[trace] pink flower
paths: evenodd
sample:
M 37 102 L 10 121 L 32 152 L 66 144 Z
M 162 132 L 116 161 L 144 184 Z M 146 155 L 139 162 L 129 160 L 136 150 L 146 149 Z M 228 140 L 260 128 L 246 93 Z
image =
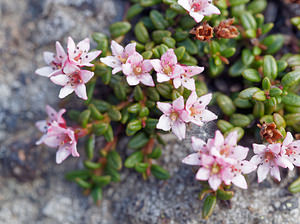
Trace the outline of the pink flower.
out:
M 85 70 L 81 70 L 80 68 L 75 65 L 68 63 L 67 62 L 63 70 L 64 74 L 60 74 L 52 77 L 50 78 L 52 82 L 58 85 L 65 86 L 60 90 L 59 97 L 59 98 L 63 98 L 75 91 L 76 95 L 81 98 L 85 100 L 87 100 L 87 96 L 85 84 L 86 83 L 93 77 L 94 73 L 90 71 Z
M 48 66 L 43 67 L 36 70 L 35 73 L 41 76 L 50 77 L 61 73 L 66 60 L 67 60 L 67 55 L 64 50 L 60 43 L 57 40 L 56 45 L 56 54 L 55 54 L 51 52 L 44 52 L 44 60 Z
M 199 126 L 203 126 L 203 122 L 208 122 L 217 119 L 216 115 L 210 111 L 206 109 L 207 106 L 210 102 L 212 98 L 212 94 L 208 94 L 200 97 L 198 97 L 195 91 L 193 92 L 192 92 L 188 99 L 186 103 L 186 111 L 188 112 L 190 121 L 195 124 Z
M 215 6 L 212 4 L 212 0 L 178 0 L 178 4 L 180 5 L 189 12 L 190 16 L 194 18 L 194 19 L 197 23 L 201 22 L 204 17 L 204 16 L 208 16 L 214 14 L 220 14 L 220 10 Z
M 127 59 L 136 52 L 136 43 L 129 44 L 124 48 L 116 42 L 112 40 L 111 44 L 112 56 L 108 56 L 100 59 L 102 63 L 103 63 L 112 68 L 113 68 L 112 73 L 113 74 L 115 74 L 121 71 L 122 71 L 122 65 L 126 63 Z
M 202 164 L 202 166 L 198 171 L 196 175 L 196 179 L 199 180 L 203 181 L 208 180 L 208 182 L 211 188 L 215 191 L 218 189 L 222 182 L 223 180 L 226 185 L 230 184 L 232 178 L 231 169 L 228 163 L 224 162 L 222 158 L 214 157 L 210 155 L 202 154 L 201 158 Z
M 186 126 L 185 124 L 188 120 L 188 115 L 184 107 L 184 99 L 181 95 L 180 97 L 175 100 L 174 100 L 172 104 L 159 102 L 158 101 L 157 106 L 163 113 L 163 114 L 160 118 L 158 123 L 156 127 L 165 131 L 169 131 L 171 129 L 174 134 L 181 140 L 185 138 Z
M 157 81 L 161 83 L 161 82 L 165 82 L 180 76 L 180 74 L 184 73 L 184 69 L 179 65 L 177 63 L 177 58 L 175 54 L 173 49 L 169 49 L 167 52 L 162 55 L 161 60 L 157 59 L 152 59 L 151 62 L 155 71 L 157 72 Z
M 86 38 L 78 43 L 77 46 L 71 37 L 69 37 L 68 40 L 68 47 L 67 45 L 68 51 L 68 56 L 70 61 L 76 65 L 81 66 L 86 66 L 93 67 L 94 65 L 90 63 L 92 61 L 98 57 L 101 53 L 101 51 L 95 51 L 89 52 L 90 48 L 90 42 L 89 38 Z
M 241 146 L 237 145 L 237 132 L 233 132 L 228 135 L 224 140 L 224 138 L 220 131 L 216 131 L 214 139 L 209 139 L 206 143 L 200 139 L 192 137 L 192 147 L 197 152 L 191 154 L 185 158 L 184 158 L 182 162 L 189 165 L 196 165 L 200 167 L 196 175 L 196 179 L 205 181 L 206 179 L 211 187 L 215 192 L 223 182 L 227 185 L 232 183 L 241 188 L 245 189 L 247 188 L 247 184 L 243 174 L 248 174 L 256 169 L 256 165 L 244 159 L 248 156 L 247 155 L 249 149 Z
M 174 78 L 173 83 L 173 84 L 175 88 L 179 88 L 181 85 L 187 89 L 194 91 L 195 89 L 195 81 L 192 77 L 203 72 L 204 68 L 205 67 L 191 66 L 183 66 L 181 67 L 185 70 L 184 71 L 180 76 Z
M 38 145 L 42 144 L 46 136 L 48 129 L 51 125 L 53 122 L 57 122 L 58 125 L 62 127 L 66 127 L 66 122 L 64 118 L 61 116 L 67 111 L 64 109 L 62 109 L 57 112 L 54 109 L 48 105 L 46 107 L 46 111 L 48 115 L 47 119 L 45 120 L 37 121 L 35 125 L 43 134 L 44 132 L 44 135 L 35 143 Z
M 251 158 L 250 162 L 254 163 L 254 164 L 258 165 L 257 173 L 258 177 L 258 182 L 260 183 L 266 178 L 268 173 L 272 176 L 279 181 L 281 180 L 280 175 L 279 167 L 288 168 L 291 170 L 293 169 L 293 164 L 291 163 L 286 155 L 282 155 L 280 154 L 281 150 L 281 143 L 278 143 L 274 144 L 265 145 L 257 144 L 253 144 L 253 148 L 255 155 Z
M 292 134 L 289 132 L 287 132 L 286 136 L 282 144 L 281 154 L 284 155 L 286 155 L 290 162 L 294 164 L 296 166 L 300 166 L 300 140 L 298 140 L 294 141 Z
M 122 69 L 123 67 L 123 72 L 126 76 L 127 81 L 129 85 L 133 86 L 139 84 L 140 82 L 147 86 L 155 86 L 151 75 L 150 74 L 151 69 L 152 71 L 152 66 L 150 60 L 143 60 L 143 56 L 136 52 L 130 56 L 125 64 L 123 64 Z
M 60 126 L 57 122 L 53 122 L 51 126 L 48 129 L 47 135 L 46 136 L 44 140 L 44 143 L 48 146 L 52 148 L 57 148 L 58 146 L 58 150 L 56 154 L 56 163 L 60 164 L 63 161 L 70 155 L 74 157 L 78 157 L 80 156 L 78 152 L 77 151 L 77 140 L 75 136 L 75 134 L 73 130 L 69 128 L 64 128 Z

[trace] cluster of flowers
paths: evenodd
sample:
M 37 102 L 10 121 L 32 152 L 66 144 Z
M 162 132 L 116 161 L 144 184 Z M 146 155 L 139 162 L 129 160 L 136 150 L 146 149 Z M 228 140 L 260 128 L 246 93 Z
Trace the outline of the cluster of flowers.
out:
M 184 100 L 182 96 L 173 101 L 172 104 L 159 102 L 157 104 L 158 108 L 164 113 L 161 117 L 156 127 L 165 131 L 172 129 L 172 131 L 180 140 L 185 138 L 186 127 L 186 123 L 192 122 L 200 126 L 205 122 L 217 119 L 216 115 L 208 110 L 205 109 L 212 97 L 211 93 L 198 98 L 195 89 L 195 79 L 192 77 L 202 72 L 205 68 L 196 66 L 187 66 L 179 64 L 173 49 L 170 49 L 160 57 L 162 59 L 143 60 L 143 57 L 135 49 L 135 43 L 129 44 L 124 48 L 112 40 L 111 46 L 112 52 L 112 56 L 108 56 L 99 60 L 105 64 L 113 68 L 112 74 L 122 71 L 126 76 L 127 81 L 129 85 L 138 85 L 140 82 L 148 86 L 155 86 L 154 82 L 150 73 L 153 68 L 157 73 L 157 82 L 161 83 L 170 81 L 171 79 L 175 88 L 182 86 L 192 91 L 192 92 L 185 106 Z
M 270 171 L 271 176 L 280 181 L 280 174 L 279 167 L 288 168 L 291 170 L 296 166 L 300 166 L 300 140 L 294 141 L 292 134 L 288 132 L 283 142 L 265 145 L 261 144 L 253 144 L 254 153 L 257 154 L 252 157 L 250 161 L 245 160 L 249 150 L 248 148 L 237 145 L 238 132 L 231 132 L 224 140 L 224 137 L 220 131 L 216 131 L 214 139 L 209 139 L 206 143 L 200 139 L 192 137 L 192 147 L 196 152 L 184 158 L 182 162 L 189 165 L 200 166 L 195 178 L 202 181 L 207 181 L 212 189 L 216 191 L 223 182 L 226 186 L 232 183 L 240 188 L 247 189 L 247 183 L 243 174 L 247 174 L 257 169 L 258 183 L 262 182 Z
M 134 86 L 140 83 L 144 84 L 144 85 L 153 87 L 155 84 L 152 77 L 150 73 L 153 68 L 157 73 L 157 82 L 161 83 L 173 80 L 173 84 L 176 89 L 182 86 L 190 90 L 195 90 L 195 81 L 192 77 L 203 72 L 204 68 L 196 66 L 190 66 L 180 65 L 177 60 L 176 54 L 175 54 L 173 49 L 169 49 L 167 52 L 162 55 L 161 59 L 144 60 L 140 53 L 136 52 L 136 44 L 134 43 L 129 44 L 124 48 L 113 40 L 111 43 L 112 56 L 108 56 L 99 60 L 103 63 L 112 68 L 113 68 L 112 74 L 115 74 L 121 71 L 123 72 L 129 85 Z
M 44 134 L 36 143 L 37 145 L 41 144 L 45 144 L 52 148 L 58 148 L 56 155 L 56 163 L 60 164 L 63 161 L 70 155 L 75 157 L 79 157 L 79 153 L 77 151 L 77 143 L 78 135 L 77 131 L 70 127 L 67 127 L 66 120 L 61 116 L 67 111 L 64 109 L 62 109 L 57 112 L 51 107 L 47 104 L 46 111 L 49 117 L 45 120 L 37 121 L 36 124 L 37 128 Z
M 93 67 L 94 65 L 90 63 L 92 61 L 100 55 L 102 51 L 95 51 L 89 52 L 90 46 L 90 42 L 88 38 L 81 41 L 76 45 L 72 38 L 68 37 L 67 54 L 59 42 L 56 42 L 56 54 L 49 52 L 44 52 L 44 60 L 48 66 L 43 67 L 36 70 L 36 74 L 47 77 L 55 84 L 63 86 L 59 94 L 59 98 L 63 98 L 75 91 L 76 95 L 82 99 L 87 100 L 87 96 L 85 84 L 93 77 L 94 73 L 90 71 L 82 69 L 83 66 L 89 67 Z

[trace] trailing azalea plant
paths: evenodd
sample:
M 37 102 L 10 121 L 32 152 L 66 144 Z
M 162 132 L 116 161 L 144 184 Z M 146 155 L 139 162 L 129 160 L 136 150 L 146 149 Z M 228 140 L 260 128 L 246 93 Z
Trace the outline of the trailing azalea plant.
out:
M 257 172 L 258 182 L 264 181 L 269 175 L 277 181 L 281 180 L 280 169 L 290 169 L 300 166 L 300 120 L 300 54 L 283 53 L 284 37 L 280 34 L 268 34 L 272 29 L 274 23 L 264 23 L 263 11 L 268 4 L 265 0 L 159 0 L 131 0 L 130 7 L 127 11 L 125 20 L 111 25 L 109 37 L 101 33 L 95 33 L 91 36 L 97 45 L 96 49 L 90 50 L 90 40 L 87 38 L 76 44 L 70 36 L 65 49 L 56 41 L 56 53 L 44 52 L 46 66 L 36 70 L 36 74 L 49 78 L 54 84 L 62 86 L 58 96 L 69 99 L 73 92 L 84 101 L 79 110 L 72 109 L 68 111 L 68 122 L 73 121 L 74 126 L 69 126 L 64 118 L 65 108 L 58 111 L 46 105 L 47 119 L 36 123 L 37 127 L 43 134 L 36 144 L 43 144 L 56 149 L 56 162 L 60 165 L 68 156 L 78 157 L 83 155 L 77 148 L 79 139 L 83 138 L 86 142 L 84 169 L 70 172 L 66 175 L 67 179 L 74 181 L 99 203 L 102 197 L 102 188 L 112 182 L 119 182 L 122 166 L 136 170 L 145 179 L 152 175 L 159 179 L 169 179 L 169 173 L 156 161 L 163 153 L 163 134 L 171 132 L 180 140 L 185 139 L 187 128 L 192 124 L 200 129 L 207 122 L 216 121 L 218 128 L 214 137 L 206 142 L 196 137 L 191 137 L 192 148 L 194 152 L 183 159 L 182 163 L 198 167 L 194 178 L 204 184 L 199 198 L 204 200 L 203 217 L 208 218 L 216 204 L 217 200 L 229 200 L 233 197 L 232 184 L 245 190 L 248 186 L 246 175 L 252 172 Z M 125 136 L 129 136 L 128 148 L 134 151 L 122 161 L 118 148 L 118 141 Z M 253 141 L 246 147 L 237 144 L 246 133 Z M 300 178 L 290 185 L 289 190 L 294 193 L 300 191 Z M 106 142 L 100 150 L 96 147 L 96 138 L 104 138 Z M 228 88 L 218 88 L 215 82 L 224 80 Z M 212 112 L 209 108 L 214 105 L 220 109 Z M 297 26 L 297 18 L 291 21 Z

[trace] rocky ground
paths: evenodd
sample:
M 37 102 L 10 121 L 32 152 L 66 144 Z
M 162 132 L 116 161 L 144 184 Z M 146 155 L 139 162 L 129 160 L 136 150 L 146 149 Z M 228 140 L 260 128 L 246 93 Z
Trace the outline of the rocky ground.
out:
M 293 196 L 286 190 L 289 183 L 294 179 L 295 172 L 288 173 L 279 186 L 270 179 L 259 185 L 255 182 L 255 173 L 249 176 L 250 189 L 246 191 L 236 189 L 236 194 L 231 204 L 219 204 L 208 222 L 201 219 L 201 208 L 202 204 L 197 198 L 201 186 L 194 180 L 194 175 L 192 169 L 180 164 L 180 160 L 191 151 L 189 140 L 182 143 L 177 142 L 172 136 L 165 136 L 171 141 L 165 150 L 162 163 L 169 169 L 173 177 L 167 181 L 158 181 L 152 178 L 145 182 L 135 173 L 127 170 L 122 175 L 122 183 L 114 185 L 105 190 L 105 194 L 101 206 L 95 206 L 90 198 L 83 196 L 81 191 L 76 185 L 66 181 L 63 176 L 67 171 L 81 166 L 81 160 L 69 159 L 59 166 L 54 163 L 54 156 L 55 152 L 44 147 L 36 147 L 34 143 L 38 136 L 33 122 L 44 117 L 44 104 L 57 105 L 58 88 L 45 78 L 34 75 L 34 70 L 39 66 L 43 65 L 42 54 L 44 50 L 53 50 L 55 40 L 60 40 L 64 45 L 69 34 L 77 41 L 88 36 L 94 31 L 106 31 L 109 24 L 122 18 L 125 0 L 0 0 L 0 140 L 0 223 L 11 224 L 115 224 L 123 223 L 136 224 L 219 223 L 225 224 L 238 223 L 289 223 L 294 224 L 299 223 L 300 215 L 300 195 Z M 190 131 L 204 139 L 210 136 L 215 128 L 213 123 L 201 130 L 197 129 Z M 272 16 L 279 9 L 273 3 Z

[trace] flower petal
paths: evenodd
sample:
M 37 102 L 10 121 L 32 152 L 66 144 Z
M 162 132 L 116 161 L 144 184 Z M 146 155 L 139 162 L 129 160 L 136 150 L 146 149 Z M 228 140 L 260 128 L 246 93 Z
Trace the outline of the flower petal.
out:
M 203 106 L 204 107 L 206 107 L 210 102 L 212 98 L 212 94 L 210 93 L 205 95 L 204 95 L 199 98 L 198 100 L 199 104 Z
M 108 57 L 100 58 L 100 61 L 110 67 L 114 68 L 122 66 L 122 62 L 121 64 L 120 60 L 113 56 L 106 56 Z
M 196 91 L 193 91 L 190 95 L 188 99 L 187 100 L 186 105 L 186 109 L 190 109 L 194 103 L 195 104 L 197 102 L 198 98 Z
M 85 38 L 85 39 L 81 41 L 77 44 L 77 48 L 78 46 L 80 50 L 84 52 L 88 52 L 90 48 L 90 42 L 89 38 Z
M 221 180 L 217 175 L 215 175 L 211 176 L 208 180 L 208 182 L 211 188 L 215 191 L 216 191 L 221 184 L 222 181 Z
M 153 68 L 152 63 L 151 65 L 151 60 L 144 60 L 143 63 L 142 70 L 147 73 L 149 73 Z
M 47 66 L 40 68 L 35 71 L 36 74 L 42 76 L 46 77 L 50 77 L 50 76 L 53 72 L 54 70 L 51 68 L 53 67 Z
M 128 44 L 125 48 L 125 54 L 129 56 L 133 55 L 136 51 L 136 43 L 130 43 L 132 44 Z
M 268 145 L 268 149 L 271 149 L 269 150 L 276 154 L 279 154 L 281 150 L 281 144 L 279 143 L 275 143 L 277 144 L 272 144 Z
M 294 139 L 291 133 L 289 132 L 288 131 L 282 145 L 285 146 L 287 146 L 292 143 Z
M 202 181 L 208 180 L 210 174 L 210 170 L 203 167 L 199 169 L 196 175 L 196 179 L 199 180 L 204 180 Z
M 133 72 L 132 67 L 130 63 L 127 63 L 122 65 L 122 70 L 124 74 L 128 76 L 129 75 L 133 74 Z
M 171 80 L 169 79 L 171 78 L 167 75 L 162 73 L 157 73 L 157 82 L 161 83 L 164 82 Z
M 207 16 L 214 14 L 220 14 L 220 10 L 215 6 L 211 4 L 210 4 L 204 9 L 206 11 L 203 13 Z
M 61 164 L 71 153 L 66 147 L 60 147 L 56 153 L 56 162 L 57 164 Z
M 195 90 L 195 80 L 192 78 L 186 78 L 182 80 L 182 85 L 187 89 L 193 91 Z
M 185 105 L 184 104 L 184 100 L 183 96 L 178 97 L 176 100 L 174 100 L 172 104 L 174 109 L 177 110 L 183 110 Z
M 185 123 L 177 120 L 177 121 L 174 122 L 172 126 L 172 131 L 179 139 L 180 140 L 184 139 L 185 137 L 186 130 L 186 126 Z
M 86 91 L 86 86 L 84 84 L 80 84 L 76 86 L 75 91 L 75 92 L 78 97 L 83 99 L 86 100 L 88 99 Z
M 279 181 L 281 180 L 280 175 L 279 167 L 277 166 L 273 166 L 272 168 L 271 166 L 270 173 L 271 177 L 272 176 Z
M 82 79 L 84 83 L 86 83 L 94 76 L 94 72 L 93 72 L 86 70 L 81 70 L 80 73 L 81 79 Z
M 191 138 L 192 142 L 192 146 L 193 150 L 197 151 L 201 151 L 206 144 L 202 139 L 192 136 L 194 137 Z
M 253 144 L 253 150 L 255 154 L 261 154 L 265 152 L 266 150 L 266 146 L 261 144 Z
M 166 131 L 169 131 L 171 128 L 171 121 L 169 117 L 163 114 L 159 119 L 159 123 L 158 121 L 156 128 L 159 129 Z
M 214 120 L 216 120 L 218 118 L 217 115 L 212 112 L 208 110 L 203 110 L 202 113 L 202 121 L 204 122 L 208 122 Z
M 256 170 L 257 167 L 258 166 L 253 163 L 246 160 L 242 160 L 244 161 L 241 161 L 241 169 L 243 174 L 247 174 L 253 172 L 255 170 Z
M 155 85 L 151 75 L 148 73 L 144 73 L 146 74 L 140 75 L 140 80 L 144 85 L 154 87 Z
M 152 58 L 151 63 L 155 71 L 159 73 L 162 71 L 161 61 L 158 59 L 153 59 Z
M 74 90 L 74 88 L 70 86 L 65 86 L 60 90 L 59 97 L 59 98 L 63 98 L 67 96 L 73 92 Z
M 270 167 L 266 164 L 264 163 L 258 167 L 257 171 L 258 179 L 258 183 L 262 182 L 265 178 L 266 179 L 268 173 L 270 169 Z
M 247 189 L 247 183 L 244 176 L 242 174 L 238 174 L 240 175 L 236 175 L 232 180 L 232 183 L 239 187 L 243 189 Z
M 196 12 L 190 11 L 189 13 L 191 17 L 193 17 L 196 22 L 199 23 L 201 22 L 204 17 L 205 16 L 201 14 Z
M 215 133 L 214 141 L 214 145 L 215 143 L 216 147 L 219 147 L 223 145 L 224 143 L 224 138 L 222 134 L 218 129 Z
M 124 49 L 121 45 L 119 45 L 116 41 L 112 40 L 111 45 L 112 55 L 117 56 L 121 55 L 123 53 Z
M 237 145 L 237 141 L 238 135 L 237 131 L 233 131 L 235 132 L 230 132 L 226 138 L 225 139 L 225 144 L 229 146 L 235 146 Z
M 127 75 L 126 78 L 127 82 L 130 86 L 134 86 L 139 84 L 140 81 L 139 80 L 135 75 Z
M 67 54 L 66 54 L 64 49 L 60 43 L 61 42 L 56 41 L 56 54 L 59 59 L 62 60 L 65 58 L 66 58 Z
M 43 54 L 43 56 L 44 60 L 47 65 L 50 65 L 53 60 L 54 60 L 55 56 L 55 54 L 51 52 L 45 51 Z
M 236 159 L 239 160 L 244 160 L 247 156 L 249 149 L 249 148 L 237 145 L 232 151 L 232 153 L 231 157 Z
M 50 80 L 54 83 L 58 85 L 65 86 L 69 81 L 69 77 L 67 75 L 63 74 L 59 75 L 58 75 L 50 77 Z
M 189 165 L 201 165 L 201 158 L 199 153 L 193 153 L 189 155 L 182 160 L 182 163 Z

